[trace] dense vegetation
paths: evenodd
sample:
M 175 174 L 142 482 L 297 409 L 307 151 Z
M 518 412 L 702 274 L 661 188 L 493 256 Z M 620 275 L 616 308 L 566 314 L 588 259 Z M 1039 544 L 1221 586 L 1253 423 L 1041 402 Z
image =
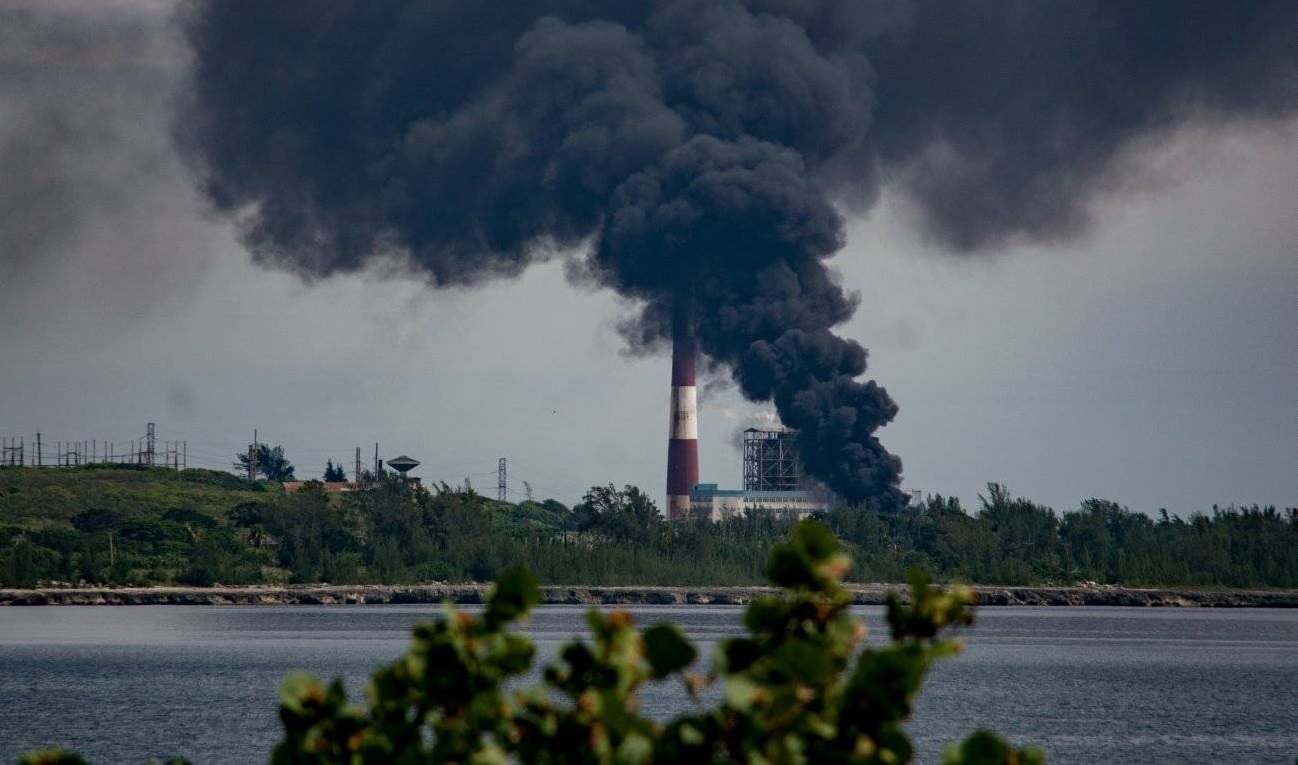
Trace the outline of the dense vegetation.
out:
M 952 634 L 973 622 L 972 595 L 965 587 L 939 592 L 915 574 L 909 605 L 891 597 L 887 606 L 890 641 L 868 644 L 866 625 L 848 610 L 853 598 L 839 584 L 851 565 L 826 527 L 811 521 L 794 526 L 789 542 L 773 546 L 766 571 L 782 595 L 759 598 L 748 607 L 743 621 L 748 635 L 719 642 L 707 674 L 694 670 L 698 651 L 674 625 L 659 624 L 639 633 L 628 611 L 589 612 L 590 642 L 579 639 L 560 648 L 538 688 L 516 687 L 531 667 L 536 649 L 526 636 L 511 629 L 541 599 L 536 580 L 522 568 L 503 572 L 481 614 L 461 613 L 447 605 L 440 621 L 417 626 L 407 655 L 375 672 L 367 690 L 369 709 L 349 705 L 341 679 L 327 686 L 308 674 L 291 675 L 282 685 L 280 715 L 285 735 L 272 753 L 271 763 L 314 765 L 389 763 L 625 763 L 847 763 L 898 765 L 912 760 L 913 748 L 904 727 L 929 665 L 960 649 Z M 1017 750 L 990 732 L 980 731 L 947 750 L 942 760 L 951 765 L 1030 765 L 1044 760 L 1039 750 Z M 642 713 L 637 690 L 648 680 L 675 682 L 696 702 L 686 713 L 662 725 Z M 23 765 L 84 765 L 82 758 L 59 750 L 24 757 Z M 701 705 L 699 692 L 716 683 L 723 692 L 713 706 Z
M 430 491 L 385 478 L 368 491 L 327 494 L 315 488 L 287 494 L 271 481 L 250 481 L 218 471 L 113 468 L 70 469 L 0 468 L 0 585 L 30 586 L 40 582 L 235 584 L 324 581 L 338 583 L 491 580 L 511 565 L 526 565 L 542 582 L 564 584 L 749 584 L 761 582 L 767 549 L 789 532 L 790 521 L 768 516 L 715 523 L 665 523 L 651 500 L 636 488 L 596 487 L 573 509 L 554 501 L 503 504 L 465 489 L 440 485 Z M 1158 520 L 1099 499 L 1061 515 L 992 484 L 972 514 L 953 498 L 933 497 L 917 505 L 890 512 L 871 507 L 837 507 L 822 519 L 844 542 L 857 560 L 856 578 L 867 581 L 900 581 L 910 566 L 922 566 L 942 578 L 1001 584 L 1073 583 L 1080 580 L 1133 585 L 1298 587 L 1298 518 L 1294 511 L 1260 507 L 1218 508 L 1183 519 L 1164 513 Z

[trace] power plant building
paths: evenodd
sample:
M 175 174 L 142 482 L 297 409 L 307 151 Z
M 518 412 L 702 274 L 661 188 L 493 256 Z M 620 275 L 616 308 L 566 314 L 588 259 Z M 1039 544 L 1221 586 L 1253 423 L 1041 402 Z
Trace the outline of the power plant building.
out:
M 743 490 L 722 490 L 714 483 L 700 483 L 698 461 L 698 416 L 696 378 L 697 343 L 693 327 L 691 295 L 679 295 L 674 306 L 672 335 L 671 396 L 666 485 L 668 520 L 705 519 L 716 521 L 756 513 L 785 513 L 803 517 L 829 508 L 832 495 L 802 479 L 794 447 L 794 432 L 783 429 L 764 430 L 750 427 L 744 434 Z
M 786 514 L 799 518 L 804 518 L 814 513 L 826 511 L 831 504 L 826 493 L 801 490 L 788 491 L 732 490 L 719 489 L 717 483 L 695 484 L 691 492 L 691 515 L 696 518 L 718 521 L 760 513 L 766 513 L 779 515 Z
M 744 432 L 744 447 L 743 488 L 735 490 L 721 489 L 714 483 L 696 483 L 690 489 L 690 517 L 718 521 L 760 513 L 787 514 L 800 518 L 829 509 L 832 499 L 828 491 L 812 487 L 802 478 L 794 449 L 794 432 L 782 429 L 765 430 L 750 428 Z

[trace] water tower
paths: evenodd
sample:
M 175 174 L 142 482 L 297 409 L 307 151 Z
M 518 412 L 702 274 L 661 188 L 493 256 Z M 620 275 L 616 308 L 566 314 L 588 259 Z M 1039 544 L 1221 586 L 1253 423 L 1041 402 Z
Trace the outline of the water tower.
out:
M 403 480 L 408 480 L 407 472 L 422 464 L 417 460 L 413 459 L 405 455 L 403 455 L 387 461 L 388 466 L 399 473 Z

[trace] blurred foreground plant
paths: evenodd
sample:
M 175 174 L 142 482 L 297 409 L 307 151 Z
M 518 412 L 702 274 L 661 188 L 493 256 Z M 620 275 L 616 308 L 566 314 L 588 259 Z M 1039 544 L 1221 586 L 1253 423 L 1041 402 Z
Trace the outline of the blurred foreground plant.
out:
M 442 620 L 415 628 L 411 647 L 402 659 L 377 671 L 369 687 L 369 711 L 348 704 L 341 680 L 327 685 L 308 675 L 292 675 L 283 683 L 281 715 L 286 735 L 274 750 L 272 763 L 613 763 L 698 762 L 801 763 L 806 762 L 905 763 L 912 758 L 912 745 L 903 727 L 930 663 L 960 650 L 952 634 L 973 622 L 973 595 L 967 588 L 933 589 L 922 574 L 912 574 L 909 605 L 893 595 L 886 605 L 891 642 L 862 648 L 867 627 L 850 613 L 851 595 L 839 584 L 851 565 L 831 533 L 817 522 L 803 522 L 771 552 L 767 574 L 784 593 L 754 601 L 744 615 L 748 635 L 719 644 L 709 676 L 689 671 L 698 652 L 674 625 L 658 625 L 640 633 L 627 611 L 590 612 L 591 641 L 578 640 L 562 648 L 544 674 L 544 686 L 508 692 L 505 684 L 529 671 L 535 652 L 529 639 L 508 629 L 541 600 L 540 587 L 527 571 L 513 570 L 499 577 L 480 616 L 460 613 L 447 604 Z M 720 703 L 660 725 L 641 714 L 636 690 L 647 680 L 678 677 L 697 705 L 701 689 L 718 682 L 724 692 Z M 993 734 L 980 731 L 945 752 L 945 763 L 1040 763 L 1039 751 L 1015 749 Z

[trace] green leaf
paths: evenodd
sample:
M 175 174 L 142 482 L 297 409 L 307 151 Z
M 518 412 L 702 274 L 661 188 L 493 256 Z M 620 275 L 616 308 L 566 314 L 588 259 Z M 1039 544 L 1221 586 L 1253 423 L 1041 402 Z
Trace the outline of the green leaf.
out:
M 654 742 L 644 735 L 637 733 L 630 733 L 618 746 L 614 755 L 614 762 L 620 764 L 633 765 L 640 763 L 648 762 L 652 759 Z
M 773 597 L 762 597 L 752 601 L 745 612 L 743 619 L 744 626 L 753 633 L 772 633 L 782 631 L 789 616 L 789 610 L 787 605 L 783 600 Z
M 761 658 L 761 648 L 751 639 L 737 638 L 722 642 L 718 646 L 716 653 L 716 668 L 718 672 L 725 674 L 731 674 L 745 671 Z
M 748 712 L 766 698 L 764 690 L 757 684 L 743 676 L 730 676 L 725 683 L 725 696 L 728 704 L 741 712 Z
M 790 589 L 794 588 L 815 586 L 818 582 L 814 572 L 802 554 L 788 544 L 778 544 L 773 547 L 769 558 L 767 572 L 769 580 L 777 586 Z
M 820 686 L 827 681 L 830 670 L 829 658 L 821 647 L 805 640 L 793 639 L 779 646 L 774 652 L 775 666 L 789 676 L 811 686 Z
M 689 746 L 698 746 L 704 743 L 705 740 L 703 732 L 695 725 L 688 723 L 684 723 L 679 726 L 678 733 L 681 742 Z
M 697 656 L 697 651 L 676 626 L 668 624 L 660 624 L 649 628 L 643 635 L 647 659 L 652 669 L 652 677 L 661 678 L 690 665 Z
M 838 552 L 839 546 L 838 542 L 831 531 L 823 524 L 814 520 L 806 520 L 799 522 L 792 530 L 792 546 L 812 564 L 825 562 Z
M 535 650 L 530 640 L 523 635 L 509 634 L 505 636 L 504 649 L 499 656 L 498 665 L 502 671 L 508 674 L 520 674 L 527 671 L 530 667 L 534 656 Z
M 948 747 L 943 755 L 943 765 L 1037 765 L 1044 762 L 1044 754 L 1036 749 L 1017 750 L 994 733 L 984 730 L 979 730 L 972 734 L 961 744 Z
M 485 618 L 489 625 L 494 626 L 510 622 L 525 616 L 531 608 L 541 601 L 541 590 L 534 576 L 524 568 L 516 567 L 504 571 L 498 578 L 489 595 Z
M 311 673 L 299 671 L 288 674 L 282 682 L 280 692 L 280 700 L 283 708 L 298 715 L 310 714 L 312 710 L 320 705 L 325 699 L 325 690 L 320 680 Z

